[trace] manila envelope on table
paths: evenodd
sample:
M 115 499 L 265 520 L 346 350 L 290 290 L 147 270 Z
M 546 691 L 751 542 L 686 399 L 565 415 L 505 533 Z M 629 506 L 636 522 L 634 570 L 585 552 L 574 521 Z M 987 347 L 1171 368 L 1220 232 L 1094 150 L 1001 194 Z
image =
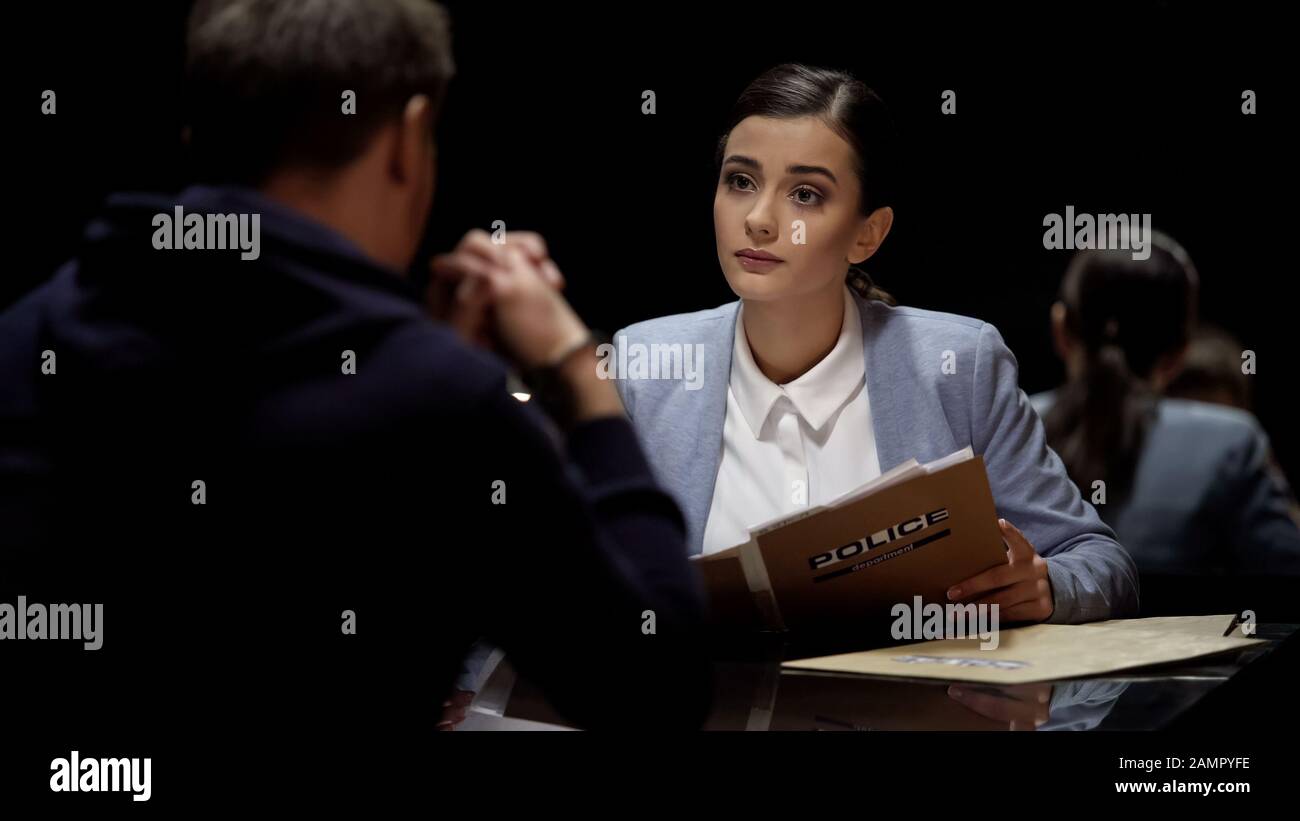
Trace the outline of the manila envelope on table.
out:
M 1000 631 L 997 649 L 980 650 L 981 639 L 937 640 L 860 652 L 785 662 L 786 667 L 821 671 L 1011 684 L 1084 677 L 1164 663 L 1182 661 L 1260 644 L 1262 640 L 1223 635 L 1233 623 L 1232 615 L 1121 620 L 1079 625 L 1037 624 Z
M 982 458 L 975 456 L 925 475 L 913 477 L 845 504 L 824 509 L 756 533 L 751 544 L 697 561 L 709 594 L 715 623 L 734 628 L 775 627 L 794 631 L 867 633 L 878 626 L 880 635 L 887 635 L 891 608 L 900 602 L 911 606 L 916 595 L 924 602 L 946 602 L 947 587 L 1007 561 Z M 745 574 L 744 553 L 757 549 L 769 591 L 755 591 Z
M 1169 616 L 1111 620 L 1087 623 L 1087 627 L 1111 627 L 1134 630 L 1153 630 L 1166 633 L 1176 633 L 1190 636 L 1213 637 L 1233 635 L 1231 636 L 1243 637 L 1237 629 L 1229 633 L 1236 621 L 1232 614 L 1223 615 L 1193 616 Z

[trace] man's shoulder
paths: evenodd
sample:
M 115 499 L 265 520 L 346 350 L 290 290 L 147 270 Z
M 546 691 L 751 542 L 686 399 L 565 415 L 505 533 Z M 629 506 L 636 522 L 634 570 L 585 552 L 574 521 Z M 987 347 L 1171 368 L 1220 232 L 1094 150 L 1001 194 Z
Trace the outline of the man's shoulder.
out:
M 450 407 L 476 404 L 493 395 L 506 393 L 507 369 L 503 361 L 490 352 L 467 343 L 457 333 L 444 323 L 420 319 L 397 324 L 379 341 L 371 352 L 373 365 L 380 369 L 387 387 L 408 397 L 410 401 Z
M 72 270 L 65 268 L 21 297 L 0 313 L 0 414 L 7 416 L 29 413 L 34 410 L 34 381 L 42 363 L 39 345 L 40 330 L 46 308 L 52 296 L 61 283 L 61 279 L 72 275 Z

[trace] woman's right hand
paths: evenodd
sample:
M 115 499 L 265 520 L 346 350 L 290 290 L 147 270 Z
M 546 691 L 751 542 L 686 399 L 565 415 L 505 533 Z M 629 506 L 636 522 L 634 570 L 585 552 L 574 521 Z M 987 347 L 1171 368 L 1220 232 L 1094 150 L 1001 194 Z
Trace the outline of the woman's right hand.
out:
M 1053 685 L 1049 683 L 1034 683 L 1019 685 L 1002 685 L 991 688 L 975 683 L 951 685 L 947 691 L 948 696 L 973 711 L 992 720 L 1006 723 L 1008 731 L 1035 730 L 1049 720 Z

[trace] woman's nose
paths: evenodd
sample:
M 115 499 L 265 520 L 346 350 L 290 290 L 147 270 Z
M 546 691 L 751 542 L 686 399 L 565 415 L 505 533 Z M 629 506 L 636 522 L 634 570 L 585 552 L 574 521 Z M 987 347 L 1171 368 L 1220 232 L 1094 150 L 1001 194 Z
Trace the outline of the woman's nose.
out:
M 770 208 L 765 204 L 759 201 L 746 217 L 745 225 L 747 237 L 758 235 L 769 238 L 775 235 L 775 225 Z

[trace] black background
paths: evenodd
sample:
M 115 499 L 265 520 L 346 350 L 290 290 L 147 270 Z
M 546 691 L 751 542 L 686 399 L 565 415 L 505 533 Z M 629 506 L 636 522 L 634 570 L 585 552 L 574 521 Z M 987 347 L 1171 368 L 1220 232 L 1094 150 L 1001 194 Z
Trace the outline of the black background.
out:
M 510 228 L 541 231 L 569 280 L 569 296 L 590 324 L 611 331 L 638 319 L 715 306 L 733 298 L 718 268 L 712 232 L 713 149 L 728 108 L 748 81 L 772 64 L 793 60 L 850 69 L 885 97 L 902 132 L 904 195 L 893 235 L 867 269 L 905 304 L 977 316 L 996 324 L 1021 362 L 1022 387 L 1031 392 L 1052 387 L 1063 375 L 1049 345 L 1047 311 L 1070 253 L 1042 248 L 1043 216 L 1072 206 L 1085 213 L 1152 213 L 1154 225 L 1184 243 L 1202 274 L 1202 316 L 1233 331 L 1258 356 L 1257 409 L 1290 476 L 1300 475 L 1300 440 L 1290 399 L 1295 320 L 1291 303 L 1294 132 L 1287 122 L 1293 94 L 1281 72 L 1287 26 L 1259 5 L 1070 4 L 1057 8 L 954 8 L 931 4 L 706 4 L 597 6 L 450 2 L 458 72 L 440 128 L 440 177 L 426 250 L 447 250 L 468 230 L 502 218 Z M 177 189 L 185 183 L 178 110 L 186 2 L 7 7 L 4 85 L 8 207 L 0 306 L 22 294 L 74 253 L 81 228 L 106 193 L 116 189 Z M 1001 744 L 969 786 L 1017 778 L 1008 762 L 1016 758 L 1020 777 L 1085 798 L 1110 791 L 1116 753 L 1137 755 L 1136 741 L 1071 746 L 1074 763 Z M 238 782 L 239 772 L 181 771 L 184 750 L 145 750 L 156 755 L 156 798 L 179 797 L 184 780 L 201 790 L 222 774 Z M 442 764 L 420 749 L 357 752 L 357 767 L 392 767 L 391 775 L 439 778 Z M 827 758 L 846 764 L 919 759 L 932 740 L 895 736 L 872 748 L 839 749 Z M 639 790 L 694 768 L 637 747 L 623 758 Z M 260 750 L 251 738 L 244 767 L 269 773 L 293 756 L 310 767 L 312 750 Z M 525 751 L 507 766 L 511 778 L 528 775 L 552 750 Z M 43 794 L 49 758 L 22 756 L 33 772 L 19 781 Z M 945 738 L 945 746 L 967 763 L 989 743 Z M 41 90 L 58 92 L 58 114 L 40 115 Z M 1259 115 L 1241 115 L 1241 91 L 1258 93 Z M 957 116 L 939 113 L 944 89 L 957 91 Z M 749 751 L 769 762 L 784 754 L 770 741 Z M 657 114 L 640 114 L 644 89 L 657 92 Z M 1212 744 L 1205 754 L 1230 755 L 1228 745 Z M 1257 715 L 1242 732 L 1265 726 L 1269 718 Z M 466 760 L 499 758 L 496 746 Z M 587 780 L 574 769 L 561 783 Z M 964 804 L 956 793 L 943 806 Z
M 733 298 L 718 267 L 712 229 L 713 149 L 729 107 L 746 83 L 770 65 L 789 60 L 847 68 L 875 88 L 891 107 L 903 138 L 902 191 L 894 232 L 867 269 L 905 304 L 972 315 L 996 324 L 1021 363 L 1022 385 L 1029 393 L 1056 385 L 1064 373 L 1050 348 L 1047 311 L 1071 252 L 1044 250 L 1042 219 L 1048 213 L 1153 213 L 1153 224 L 1185 244 L 1202 275 L 1202 316 L 1233 331 L 1257 356 L 1257 409 L 1289 474 L 1300 472 L 1300 438 L 1289 423 L 1293 312 L 1289 299 L 1294 131 L 1285 123 L 1292 93 L 1280 78 L 1285 27 L 1260 6 L 1200 7 L 1164 3 L 1074 4 L 1054 9 L 962 9 L 930 4 L 683 4 L 603 8 L 574 5 L 450 2 L 458 73 L 440 127 L 440 175 L 426 250 L 447 250 L 469 229 L 504 219 L 509 229 L 541 230 L 569 280 L 569 296 L 589 324 L 611 332 L 634 320 L 715 306 Z M 112 189 L 179 188 L 185 181 L 178 103 L 186 3 L 24 9 L 11 37 L 23 46 L 9 77 L 12 145 L 9 265 L 0 304 L 17 296 L 73 253 L 82 224 Z M 40 92 L 58 91 L 58 115 L 40 115 Z M 1242 89 L 1258 93 L 1258 115 L 1240 113 Z M 940 114 L 940 94 L 957 91 L 957 115 Z M 641 115 L 641 92 L 656 91 L 657 114 Z

